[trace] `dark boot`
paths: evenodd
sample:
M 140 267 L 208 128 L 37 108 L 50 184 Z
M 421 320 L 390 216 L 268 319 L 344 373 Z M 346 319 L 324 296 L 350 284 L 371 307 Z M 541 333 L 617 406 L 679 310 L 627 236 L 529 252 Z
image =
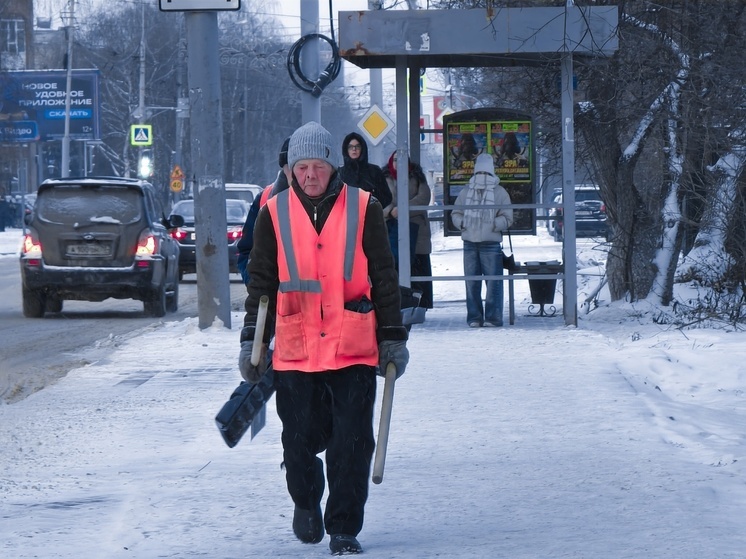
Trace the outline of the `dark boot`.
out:
M 331 551 L 331 554 L 337 556 L 342 555 L 362 553 L 362 548 L 355 536 L 344 534 L 332 534 L 331 537 L 329 546 Z
M 316 509 L 310 511 L 301 509 L 296 506 L 294 512 L 293 522 L 292 524 L 294 533 L 299 540 L 305 543 L 318 543 L 323 539 L 324 533 L 324 528 L 320 504 Z

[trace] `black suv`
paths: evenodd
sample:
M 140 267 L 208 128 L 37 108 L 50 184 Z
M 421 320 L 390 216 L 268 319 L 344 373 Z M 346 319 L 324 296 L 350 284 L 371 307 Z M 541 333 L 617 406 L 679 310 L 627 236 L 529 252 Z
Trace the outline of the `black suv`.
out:
M 33 212 L 26 220 L 28 229 L 22 243 L 20 264 L 22 280 L 23 312 L 26 317 L 43 317 L 46 312 L 61 312 L 63 300 L 102 301 L 109 298 L 142 300 L 146 314 L 159 317 L 178 309 L 178 272 L 179 246 L 169 233 L 169 229 L 183 225 L 183 217 L 176 215 L 166 218 L 152 185 L 146 181 L 115 177 L 86 177 L 47 180 L 39 187 Z
M 602 200 L 599 189 L 594 184 L 580 184 L 575 186 L 575 215 L 576 237 L 587 236 L 593 237 L 602 236 L 608 241 L 610 237 L 605 204 Z M 555 241 L 561 242 L 564 237 L 564 227 L 563 212 L 560 207 L 552 211 L 555 218 L 553 234 Z M 562 203 L 562 195 L 561 190 L 554 203 Z

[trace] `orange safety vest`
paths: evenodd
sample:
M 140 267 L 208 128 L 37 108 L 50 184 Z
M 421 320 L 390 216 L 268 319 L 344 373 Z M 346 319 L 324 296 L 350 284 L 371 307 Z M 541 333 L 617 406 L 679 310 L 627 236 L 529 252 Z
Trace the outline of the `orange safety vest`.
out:
M 277 371 L 290 370 L 308 372 L 322 372 L 360 364 L 375 366 L 378 362 L 375 312 L 360 313 L 344 309 L 345 303 L 371 297 L 371 286 L 368 274 L 368 261 L 362 248 L 363 227 L 370 194 L 357 188 L 344 185 L 321 232 L 317 233 L 313 224 L 296 193 L 291 188 L 271 198 L 267 204 L 273 223 L 278 249 L 279 288 L 277 299 L 273 368 Z

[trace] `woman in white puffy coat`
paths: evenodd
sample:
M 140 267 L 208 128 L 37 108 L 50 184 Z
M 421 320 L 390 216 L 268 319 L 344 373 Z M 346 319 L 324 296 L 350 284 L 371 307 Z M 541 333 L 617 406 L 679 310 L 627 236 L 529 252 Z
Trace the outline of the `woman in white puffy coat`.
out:
M 513 210 L 509 208 L 480 208 L 480 206 L 511 205 L 511 199 L 495 174 L 493 158 L 487 154 L 480 154 L 476 160 L 473 174 L 469 182 L 458 195 L 454 205 L 467 207 L 453 210 L 451 216 L 454 226 L 460 230 L 464 246 L 463 258 L 464 264 L 464 275 L 469 276 L 496 276 L 502 274 L 502 232 L 507 230 L 513 223 Z M 466 280 L 467 323 L 470 327 L 495 326 L 503 326 L 503 282 L 499 280 L 486 280 L 486 296 L 484 302 L 481 296 L 482 280 Z

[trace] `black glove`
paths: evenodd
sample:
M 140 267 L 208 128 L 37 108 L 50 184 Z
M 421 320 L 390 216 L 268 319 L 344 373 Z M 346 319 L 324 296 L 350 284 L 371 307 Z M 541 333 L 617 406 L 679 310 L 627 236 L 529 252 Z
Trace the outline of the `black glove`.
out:
M 267 366 L 265 357 L 266 353 L 266 344 L 262 344 L 261 354 L 258 365 L 254 366 L 251 362 L 253 347 L 253 340 L 242 341 L 238 363 L 240 372 L 243 379 L 252 384 L 258 383 L 266 371 Z
M 406 345 L 406 341 L 398 340 L 385 340 L 380 342 L 378 347 L 379 351 L 379 369 L 378 374 L 382 376 L 386 376 L 386 369 L 389 363 L 393 363 L 396 368 L 396 378 L 398 379 L 404 372 L 409 359 L 409 353 Z

